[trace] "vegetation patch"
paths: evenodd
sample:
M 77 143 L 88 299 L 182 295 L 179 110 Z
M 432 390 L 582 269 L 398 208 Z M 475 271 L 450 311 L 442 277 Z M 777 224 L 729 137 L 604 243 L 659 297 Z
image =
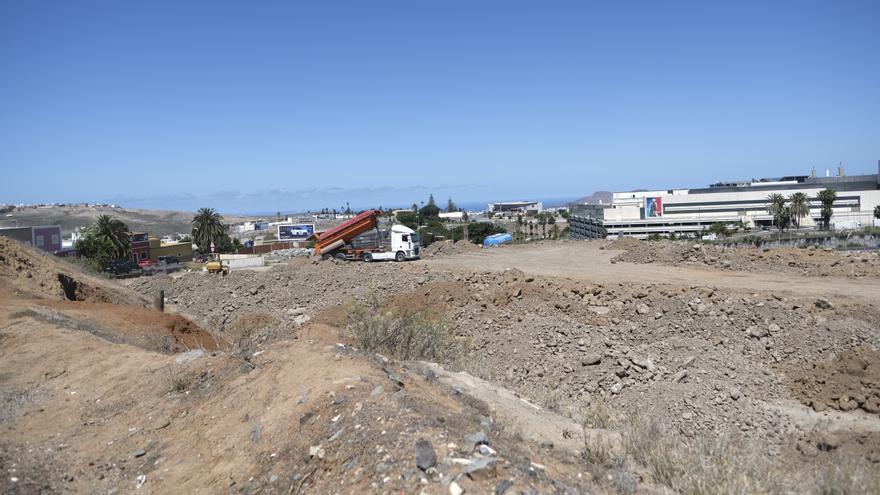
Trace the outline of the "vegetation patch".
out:
M 374 299 L 371 303 L 356 305 L 349 315 L 347 329 L 357 346 L 366 351 L 379 353 L 401 360 L 427 360 L 446 363 L 457 363 L 467 349 L 467 340 L 456 338 L 453 324 L 444 317 L 422 311 L 412 312 L 407 310 L 397 311 L 383 311 Z

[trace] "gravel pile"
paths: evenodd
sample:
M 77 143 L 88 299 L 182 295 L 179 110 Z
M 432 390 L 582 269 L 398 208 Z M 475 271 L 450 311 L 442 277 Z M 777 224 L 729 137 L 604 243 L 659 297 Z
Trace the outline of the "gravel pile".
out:
M 428 257 L 452 255 L 477 251 L 481 250 L 481 246 L 468 241 L 459 241 L 455 242 L 451 241 L 442 241 L 433 243 L 422 250 L 422 256 Z
M 350 302 L 377 299 L 385 308 L 410 311 L 426 309 L 443 315 L 454 324 L 457 335 L 470 340 L 472 347 L 459 366 L 477 377 L 501 383 L 528 400 L 578 419 L 587 405 L 604 400 L 617 415 L 626 416 L 650 411 L 687 436 L 711 431 L 732 432 L 761 440 L 769 451 L 777 450 L 787 436 L 807 434 L 770 405 L 795 398 L 787 371 L 812 368 L 813 363 L 827 360 L 856 346 L 880 347 L 877 310 L 844 300 L 792 298 L 774 293 L 745 293 L 700 286 L 678 287 L 643 285 L 594 285 L 557 278 L 534 277 L 515 270 L 480 273 L 432 270 L 418 263 L 353 263 L 297 259 L 266 272 L 239 271 L 223 277 L 200 273 L 137 280 L 131 287 L 148 295 L 164 287 L 168 301 L 207 327 L 222 330 L 243 314 L 266 313 L 291 332 L 324 310 L 344 313 Z
M 803 249 L 797 248 L 758 248 L 745 246 L 735 247 L 726 247 L 707 244 L 698 244 L 682 241 L 640 241 L 633 239 L 622 239 L 611 244 L 611 249 L 622 249 L 626 251 L 614 258 L 613 262 L 625 262 L 645 264 L 656 263 L 674 266 L 685 265 L 701 265 L 717 269 L 752 272 L 760 272 L 772 271 L 783 273 L 794 273 L 810 276 L 880 277 L 880 251 L 836 251 L 819 249 L 812 247 Z
M 265 260 L 268 262 L 277 262 L 286 261 L 298 257 L 309 257 L 313 255 L 314 251 L 313 249 L 305 248 L 292 248 L 286 249 L 272 251 L 264 255 Z

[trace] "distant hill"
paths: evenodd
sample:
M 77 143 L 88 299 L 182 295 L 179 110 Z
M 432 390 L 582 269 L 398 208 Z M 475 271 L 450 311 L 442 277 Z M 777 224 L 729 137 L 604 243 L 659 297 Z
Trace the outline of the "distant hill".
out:
M 612 192 L 608 191 L 596 191 L 590 195 L 576 200 L 571 203 L 574 204 L 599 204 L 600 202 L 604 204 L 610 204 L 613 196 Z
M 148 232 L 159 237 L 170 234 L 191 232 L 191 221 L 195 212 L 115 208 L 65 207 L 41 207 L 20 209 L 0 215 L 0 227 L 6 227 L 46 225 L 60 225 L 64 237 L 68 236 L 76 227 L 84 227 L 92 224 L 97 216 L 104 214 L 113 216 L 121 220 L 134 232 Z M 235 223 L 252 219 L 247 217 L 223 215 L 225 223 Z

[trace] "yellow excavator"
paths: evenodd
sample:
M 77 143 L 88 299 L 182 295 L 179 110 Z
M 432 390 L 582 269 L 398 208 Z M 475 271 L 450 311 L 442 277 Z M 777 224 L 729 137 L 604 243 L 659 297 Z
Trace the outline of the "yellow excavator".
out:
M 223 276 L 226 276 L 229 272 L 229 268 L 228 264 L 223 264 L 222 260 L 216 259 L 207 262 L 206 268 L 209 273 L 219 273 Z

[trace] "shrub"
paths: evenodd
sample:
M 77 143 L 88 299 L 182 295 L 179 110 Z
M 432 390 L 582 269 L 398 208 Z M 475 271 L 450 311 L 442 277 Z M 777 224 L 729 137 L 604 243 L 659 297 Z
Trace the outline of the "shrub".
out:
M 615 422 L 610 410 L 604 400 L 601 397 L 593 402 L 584 410 L 581 420 L 581 425 L 586 429 L 592 429 L 596 428 L 605 429 L 613 428 Z
M 761 450 L 755 445 L 749 445 L 724 435 L 714 436 L 710 434 L 689 439 L 672 433 L 655 420 L 640 418 L 633 421 L 631 426 L 624 431 L 623 440 L 624 449 L 633 460 L 647 468 L 656 481 L 684 495 L 734 494 L 778 492 L 785 486 L 785 473 L 774 465 L 759 457 L 757 453 Z
M 614 465 L 619 467 L 625 464 L 625 458 L 615 451 L 614 446 L 610 440 L 602 435 L 591 433 L 584 431 L 584 448 L 582 454 L 584 461 L 595 466 L 605 466 Z
M 192 379 L 182 370 L 174 368 L 174 369 L 169 370 L 167 377 L 168 391 L 171 392 L 181 393 L 186 391 L 192 384 Z
M 377 352 L 401 360 L 418 360 L 425 359 L 439 362 L 456 363 L 463 355 L 467 347 L 467 341 L 456 338 L 453 327 L 448 320 L 425 311 L 413 312 L 402 312 L 382 311 L 377 302 L 373 301 L 370 305 L 356 305 L 349 315 L 347 329 L 359 348 L 371 352 Z
M 708 229 L 710 233 L 714 233 L 719 237 L 727 237 L 732 236 L 733 232 L 727 224 L 719 222 L 712 224 Z
M 492 235 L 506 232 L 506 229 L 493 223 L 485 222 L 472 222 L 468 224 L 469 240 L 476 244 L 482 244 L 485 238 Z
M 864 459 L 851 454 L 850 455 L 835 453 L 828 462 L 816 472 L 815 487 L 816 493 L 822 495 L 868 494 L 873 493 L 880 485 L 880 472 Z

